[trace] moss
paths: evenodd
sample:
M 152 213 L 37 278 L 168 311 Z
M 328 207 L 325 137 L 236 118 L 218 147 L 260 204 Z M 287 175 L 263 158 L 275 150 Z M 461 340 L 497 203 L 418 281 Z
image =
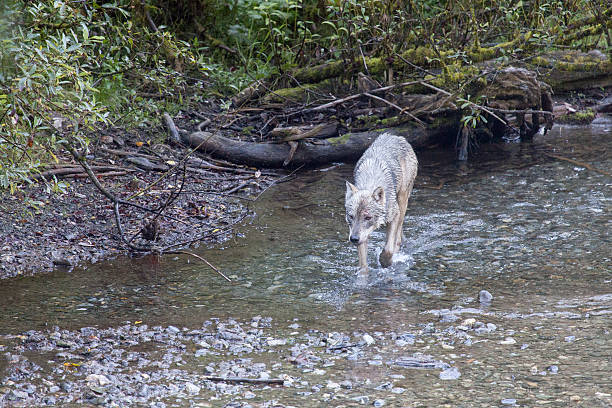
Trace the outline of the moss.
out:
M 530 63 L 537 66 L 544 67 L 552 67 L 554 63 L 550 60 L 546 58 L 539 56 L 537 56 L 530 59 Z
M 327 139 L 328 142 L 333 145 L 344 144 L 350 139 L 351 133 L 346 133 L 344 134 L 334 138 L 331 138 Z
M 595 61 L 590 61 L 584 58 L 579 58 L 571 62 L 564 61 L 560 61 L 555 64 L 559 70 L 568 71 L 584 71 L 594 73 L 604 73 L 612 71 L 612 64 L 608 61 L 599 60 Z
M 263 102 L 268 104 L 293 102 L 298 103 L 307 102 L 310 95 L 308 91 L 320 92 L 332 89 L 332 80 L 326 80 L 316 84 L 307 84 L 299 87 L 283 88 L 276 90 L 265 95 L 262 99 Z
M 555 120 L 557 123 L 568 124 L 588 124 L 592 122 L 595 118 L 596 114 L 592 109 L 588 108 L 587 109 L 579 111 L 556 118 Z
M 242 127 L 241 133 L 247 135 L 251 133 L 254 129 L 254 126 L 247 126 L 243 128 Z
M 371 128 L 377 126 L 380 122 L 380 117 L 379 117 L 375 115 L 359 115 L 355 120 L 355 125 L 358 127 L 367 128 Z
M 328 78 L 339 76 L 346 70 L 346 63 L 343 61 L 335 61 L 328 63 L 319 65 L 312 67 L 308 67 L 296 70 L 292 75 L 301 83 L 315 83 Z

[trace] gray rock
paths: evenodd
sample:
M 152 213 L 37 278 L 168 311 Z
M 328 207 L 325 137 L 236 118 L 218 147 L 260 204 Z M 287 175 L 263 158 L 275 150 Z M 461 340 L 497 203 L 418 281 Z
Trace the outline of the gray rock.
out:
M 459 371 L 456 367 L 451 367 L 444 370 L 440 373 L 439 378 L 442 380 L 454 380 L 459 379 L 461 375 Z
M 194 395 L 199 394 L 200 390 L 200 387 L 190 382 L 187 382 L 185 385 L 185 391 L 192 395 Z
M 489 306 L 493 298 L 492 294 L 486 290 L 481 290 L 479 293 L 479 301 L 482 305 Z
M 369 397 L 367 396 L 357 396 L 350 399 L 360 404 L 367 404 L 369 401 Z

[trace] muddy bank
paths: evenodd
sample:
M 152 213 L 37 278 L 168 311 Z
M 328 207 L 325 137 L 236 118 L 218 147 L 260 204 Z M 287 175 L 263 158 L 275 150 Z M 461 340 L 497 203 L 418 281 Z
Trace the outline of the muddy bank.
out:
M 130 205 L 123 204 L 118 208 L 124 234 L 131 244 L 157 252 L 219 243 L 236 234 L 234 226 L 249 215 L 249 203 L 285 173 L 274 173 L 220 163 L 210 163 L 194 156 L 186 167 L 170 171 L 188 153 L 188 149 L 161 144 L 149 145 L 139 141 L 149 136 L 145 135 L 103 135 L 88 158 L 102 186 Z M 117 226 L 112 203 L 90 182 L 81 166 L 51 168 L 48 172 L 61 171 L 76 173 L 60 179 L 64 186 L 57 192 L 42 184 L 29 185 L 13 195 L 6 193 L 0 195 L 0 279 L 51 271 L 55 268 L 65 269 L 122 255 L 139 253 L 131 250 L 122 242 Z M 155 217 L 157 225 L 154 237 L 145 238 L 144 228 Z M 96 171 L 115 167 L 121 171 Z

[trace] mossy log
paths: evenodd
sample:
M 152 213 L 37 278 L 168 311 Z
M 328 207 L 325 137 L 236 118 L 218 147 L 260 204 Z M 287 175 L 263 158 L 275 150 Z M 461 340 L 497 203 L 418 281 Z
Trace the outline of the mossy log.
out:
M 586 53 L 572 50 L 556 52 L 531 58 L 528 63 L 522 64 L 526 68 L 540 72 L 539 79 L 551 85 L 555 93 L 612 86 L 612 61 L 604 54 L 598 51 L 593 51 Z M 342 61 L 337 61 L 319 66 L 297 70 L 296 75 L 304 85 L 276 90 L 265 95 L 261 100 L 264 104 L 283 103 L 290 101 L 294 103 L 310 103 L 309 96 L 328 93 L 337 94 L 341 84 L 331 78 L 337 77 L 344 78 L 363 68 L 363 64 L 356 66 L 354 70 Z M 504 49 L 506 45 L 500 44 L 494 47 L 482 48 L 480 52 L 474 51 L 472 57 L 475 61 L 488 61 L 479 65 L 462 65 L 450 64 L 446 66 L 444 74 L 426 77 L 425 81 L 440 88 L 451 89 L 460 83 L 467 82 L 471 78 L 479 78 L 471 84 L 470 93 L 474 94 L 487 84 L 480 72 L 495 66 L 486 59 L 496 57 L 494 50 Z M 414 54 L 410 60 L 425 68 L 433 63 L 426 63 L 429 51 L 425 48 L 407 51 Z M 372 75 L 381 74 L 385 67 L 382 59 L 370 58 L 368 68 Z M 402 88 L 404 93 L 426 93 L 431 92 L 419 84 Z M 399 72 L 409 67 L 397 58 L 393 63 L 394 71 Z M 318 78 L 321 82 L 315 83 Z
M 371 76 L 380 74 L 389 67 L 388 62 L 383 57 L 370 57 L 365 59 L 357 58 L 352 61 L 333 61 L 312 67 L 301 68 L 294 71 L 292 75 L 300 84 L 315 84 L 327 79 L 346 76 L 350 77 L 363 70 L 364 62 Z M 437 52 L 430 48 L 421 46 L 404 52 L 397 58 L 393 58 L 391 66 L 395 72 L 402 72 L 407 69 L 413 69 L 403 61 L 409 61 L 415 65 L 423 67 L 434 68 L 449 64 L 456 59 L 457 52 L 453 50 L 445 51 L 441 50 Z M 482 62 L 502 56 L 505 50 L 509 50 L 522 43 L 522 49 L 528 46 L 527 40 L 531 37 L 531 31 L 510 41 L 501 43 L 490 47 L 478 47 L 467 51 L 467 57 L 474 63 Z M 440 58 L 449 60 L 445 65 L 441 63 Z
M 583 90 L 612 86 L 612 61 L 604 54 L 596 50 L 587 53 L 575 51 L 570 51 L 558 52 L 532 58 L 527 66 L 529 69 L 536 69 L 541 73 L 540 79 L 552 86 L 554 93 Z
M 388 131 L 404 137 L 416 148 L 434 144 L 446 139 L 451 135 L 455 135 L 458 130 L 459 118 L 453 115 L 436 118 L 434 122 L 424 127 L 420 127 L 414 124 L 407 124 L 401 127 L 384 129 L 380 129 L 373 131 L 348 133 L 335 138 L 313 141 L 308 140 L 300 141 L 297 149 L 291 159 L 289 167 L 312 167 L 335 162 L 352 161 L 358 159 L 379 134 Z M 281 168 L 291 153 L 289 144 L 262 143 L 243 141 L 228 138 L 208 132 L 196 132 L 189 134 L 182 134 L 182 142 L 214 157 L 230 161 L 234 163 L 256 167 Z

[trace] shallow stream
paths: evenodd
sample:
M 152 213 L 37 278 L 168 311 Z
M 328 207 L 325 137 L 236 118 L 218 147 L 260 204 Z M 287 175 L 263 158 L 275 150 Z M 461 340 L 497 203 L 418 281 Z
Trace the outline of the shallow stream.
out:
M 356 249 L 348 243 L 343 204 L 346 179 L 351 179 L 352 166 L 342 165 L 311 171 L 269 189 L 253 207 L 256 216 L 250 219 L 236 238 L 219 248 L 195 250 L 234 281 L 229 284 L 193 257 L 119 259 L 68 272 L 3 281 L 0 285 L 0 334 L 12 335 L 31 330 L 49 331 L 53 326 L 74 331 L 86 326 L 115 327 L 128 323 L 196 328 L 212 317 L 248 322 L 255 316 L 271 316 L 274 336 L 291 336 L 294 329 L 324 333 L 371 334 L 361 356 L 343 358 L 325 367 L 320 390 L 312 390 L 313 379 L 304 390 L 270 388 L 249 403 L 256 405 L 271 400 L 293 406 L 351 406 L 380 401 L 387 406 L 532 406 L 539 403 L 548 406 L 612 406 L 612 177 L 579 165 L 584 162 L 609 174 L 612 170 L 612 122 L 602 121 L 589 127 L 559 127 L 532 143 L 484 145 L 468 163 L 459 165 L 448 152 L 419 153 L 419 173 L 403 229 L 406 240 L 391 269 L 379 269 L 376 259 L 385 239 L 383 230 L 375 233 L 369 243 L 370 278 L 367 288 L 355 286 Z M 425 353 L 441 363 L 437 370 L 414 370 L 390 362 L 415 353 Z M 212 399 L 203 392 L 199 397 L 163 400 L 171 406 L 208 405 Z M 354 386 L 339 388 L 328 384 L 338 382 L 350 379 Z M 491 302 L 479 302 L 482 289 L 493 295 Z M 8 369 L 7 363 L 0 362 L 0 379 Z M 220 402 L 236 401 L 236 395 L 224 399 L 214 392 Z M 313 367 L 297 373 L 308 379 Z M 402 340 L 401 333 L 413 333 L 411 341 Z M 469 342 L 457 327 L 466 327 Z

